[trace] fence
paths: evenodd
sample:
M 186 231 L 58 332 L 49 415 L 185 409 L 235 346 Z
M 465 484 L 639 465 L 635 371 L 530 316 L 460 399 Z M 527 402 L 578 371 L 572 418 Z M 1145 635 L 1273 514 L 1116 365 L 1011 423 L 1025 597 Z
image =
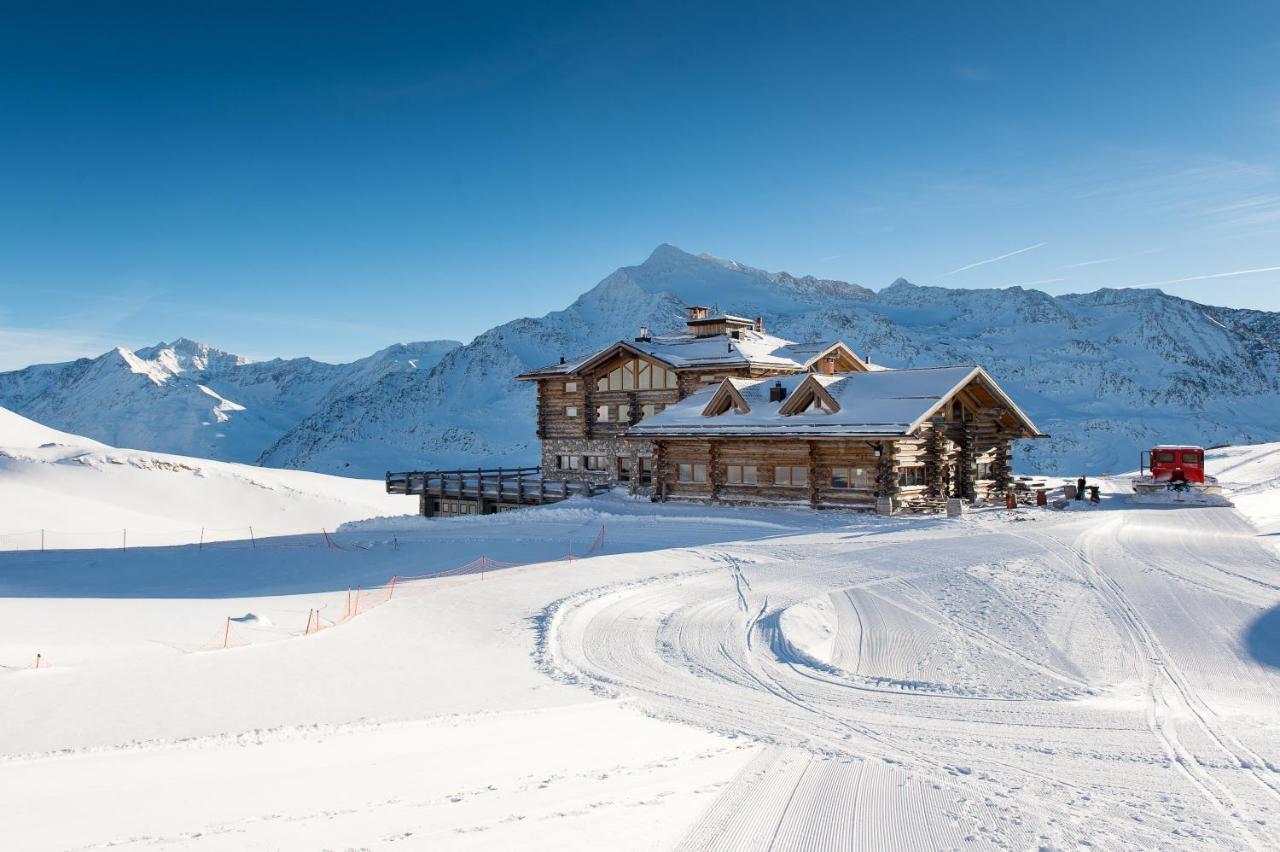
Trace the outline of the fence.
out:
M 369 588 L 358 587 L 348 590 L 342 614 L 335 619 L 325 619 L 320 608 L 310 607 L 302 629 L 260 625 L 256 616 L 226 617 L 212 636 L 193 651 L 200 652 L 246 647 L 253 644 L 244 634 L 244 629 L 251 624 L 258 630 L 266 629 L 285 638 L 300 638 L 342 625 L 354 618 L 392 600 L 398 595 L 402 597 L 428 591 L 434 587 L 429 581 L 477 575 L 482 582 L 488 573 L 512 568 L 539 565 L 552 565 L 592 557 L 603 552 L 606 539 L 605 527 L 601 526 L 592 543 L 581 555 L 575 555 L 571 540 L 566 555 L 553 559 L 522 563 L 497 560 L 483 555 L 467 563 L 453 568 L 421 575 L 395 575 L 383 584 Z M 17 670 L 48 668 L 50 664 L 37 653 L 34 664 L 14 667 L 0 665 L 0 669 Z
M 132 528 L 98 531 L 71 531 L 40 529 L 0 534 L 0 551 L 40 551 L 94 549 L 112 549 L 124 551 L 146 547 L 194 547 L 199 550 L 212 549 L 309 548 L 339 548 L 327 529 L 305 532 L 288 532 L 253 526 L 227 528 L 193 528 L 173 530 L 153 530 Z

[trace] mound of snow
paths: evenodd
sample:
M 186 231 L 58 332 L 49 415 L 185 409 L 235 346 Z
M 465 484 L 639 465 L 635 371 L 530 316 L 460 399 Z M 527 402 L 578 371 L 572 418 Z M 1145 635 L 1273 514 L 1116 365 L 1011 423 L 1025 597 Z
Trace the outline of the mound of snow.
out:
M 359 480 L 298 471 L 285 471 L 113 447 L 51 429 L 0 407 L 0 527 L 0 550 L 63 549 L 168 545 L 318 533 L 352 521 L 413 511 L 413 500 L 386 494 L 382 481 Z
M 0 407 L 0 447 L 29 449 L 34 448 L 45 448 L 58 445 L 89 447 L 100 447 L 105 446 L 90 439 L 59 431 L 43 425 L 17 414 L 5 408 Z
M 1208 473 L 1217 477 L 1236 508 L 1248 517 L 1260 531 L 1266 534 L 1280 534 L 1280 442 L 1244 446 L 1225 447 L 1206 451 L 1206 466 Z

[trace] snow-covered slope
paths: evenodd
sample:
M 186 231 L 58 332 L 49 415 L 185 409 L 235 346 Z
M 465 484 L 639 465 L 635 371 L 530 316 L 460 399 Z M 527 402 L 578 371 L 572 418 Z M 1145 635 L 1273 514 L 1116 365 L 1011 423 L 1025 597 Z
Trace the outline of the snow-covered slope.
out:
M 316 534 L 354 520 L 413 511 L 414 507 L 405 498 L 386 495 L 382 481 L 365 481 L 299 471 L 285 471 L 144 451 L 119 449 L 49 428 L 0 407 L 0 550 L 85 548 L 182 544 L 283 535 Z
M 1218 478 L 1235 507 L 1251 521 L 1265 536 L 1280 536 L 1280 442 L 1248 446 L 1228 447 L 1210 450 L 1206 454 L 1206 468 L 1209 473 Z M 1279 546 L 1280 539 L 1273 539 Z
M 643 323 L 660 333 L 682 327 L 684 305 L 699 303 L 765 317 L 770 331 L 797 340 L 841 338 L 866 358 L 898 368 L 975 362 L 986 366 L 1053 438 L 1023 445 L 1016 463 L 1020 469 L 1062 473 L 1115 471 L 1132 467 L 1140 449 L 1154 442 L 1245 443 L 1280 438 L 1280 316 L 1204 306 L 1152 290 L 1109 290 L 1054 298 L 1033 289 L 967 290 L 916 286 L 901 280 L 877 293 L 857 285 L 771 273 L 662 245 L 642 264 L 617 270 L 563 311 L 502 324 L 449 354 L 428 374 L 387 377 L 320 410 L 283 436 L 261 459 L 273 465 L 373 475 L 389 467 L 472 464 L 479 460 L 525 464 L 536 458 L 533 387 L 512 381 L 515 374 L 628 337 Z
M 325 409 L 336 400 L 389 374 L 429 370 L 447 352 L 461 344 L 450 340 L 395 345 L 351 364 L 334 365 L 303 358 L 254 362 L 185 338 L 133 351 L 120 347 L 97 358 L 60 364 L 40 365 L 0 375 L 0 403 L 28 417 L 117 446 L 125 446 L 222 460 L 251 462 L 273 442 L 313 411 Z

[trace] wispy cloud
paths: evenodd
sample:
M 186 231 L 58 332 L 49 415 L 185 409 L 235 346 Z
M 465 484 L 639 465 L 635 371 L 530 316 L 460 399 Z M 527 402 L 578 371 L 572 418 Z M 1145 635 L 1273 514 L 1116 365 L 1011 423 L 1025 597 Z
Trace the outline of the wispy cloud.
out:
M 1129 287 L 1154 287 L 1166 285 L 1226 278 L 1273 272 L 1280 272 L 1280 266 L 1264 267 L 1223 272 L 1159 281 L 1155 281 L 1136 284 L 1122 285 Z
M 58 328 L 14 328 L 0 327 L 0 371 L 20 369 L 35 364 L 64 362 L 83 357 L 95 357 L 118 344 L 105 336 L 90 332 Z
M 1138 252 L 1111 257 L 1102 258 L 1085 261 L 1063 265 L 1061 269 L 1069 269 L 1093 266 L 1115 262 L 1122 260 L 1153 254 L 1163 250 L 1159 248 L 1154 248 Z
M 955 274 L 1010 258 L 1045 246 L 1048 242 L 1041 242 L 1036 244 L 1029 246 L 994 257 L 976 261 L 937 276 L 939 278 L 947 277 Z

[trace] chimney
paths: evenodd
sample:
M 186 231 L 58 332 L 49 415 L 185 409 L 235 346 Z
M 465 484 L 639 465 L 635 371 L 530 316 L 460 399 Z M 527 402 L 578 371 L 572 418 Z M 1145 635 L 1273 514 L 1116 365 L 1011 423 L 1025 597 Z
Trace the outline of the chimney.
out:
M 787 392 L 780 381 L 776 381 L 774 385 L 770 387 L 769 396 L 769 402 L 780 402 L 785 399 Z
M 835 374 L 836 360 L 835 356 L 825 356 L 820 360 L 818 372 L 824 375 L 831 375 Z
M 764 333 L 764 326 L 763 319 L 760 315 L 754 318 L 754 331 L 758 333 Z
M 640 327 L 638 336 L 635 338 L 635 342 L 650 342 L 651 340 L 648 325 L 641 325 Z
M 566 363 L 566 361 L 565 356 L 561 355 L 559 359 L 559 363 L 562 365 Z
M 704 319 L 708 316 L 708 308 L 701 306 L 688 306 L 687 311 L 688 320 L 692 321 Z

